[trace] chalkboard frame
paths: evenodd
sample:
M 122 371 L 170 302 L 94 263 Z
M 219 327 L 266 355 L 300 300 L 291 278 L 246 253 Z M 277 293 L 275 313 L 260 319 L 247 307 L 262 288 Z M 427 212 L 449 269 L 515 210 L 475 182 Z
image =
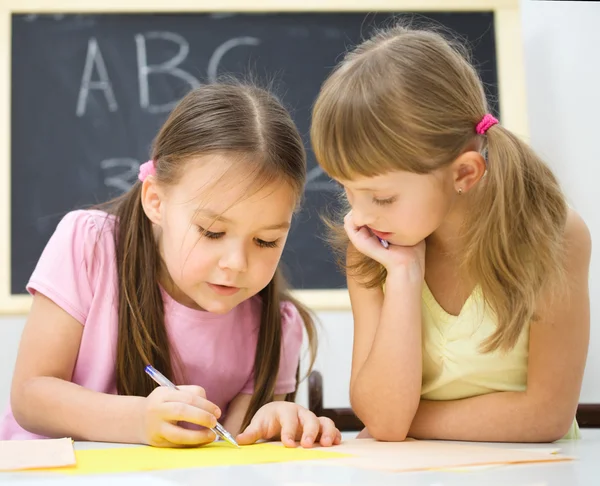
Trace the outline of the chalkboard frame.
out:
M 86 0 L 84 5 L 81 0 L 4 0 L 0 5 L 0 62 L 6 75 L 0 77 L 0 314 L 24 315 L 28 313 L 32 299 L 29 295 L 11 294 L 11 149 L 10 145 L 11 139 L 11 19 L 13 14 L 57 14 L 172 13 L 231 12 L 247 13 L 252 12 L 299 12 L 308 13 L 331 12 L 450 12 L 481 11 L 494 12 L 494 21 L 498 80 L 499 106 L 503 124 L 523 138 L 528 138 L 528 128 L 522 41 L 520 22 L 519 0 L 369 0 L 256 0 L 220 0 L 216 9 L 213 0 Z M 350 310 L 350 303 L 347 289 L 325 289 L 321 290 L 298 290 L 293 292 L 301 301 L 315 311 Z

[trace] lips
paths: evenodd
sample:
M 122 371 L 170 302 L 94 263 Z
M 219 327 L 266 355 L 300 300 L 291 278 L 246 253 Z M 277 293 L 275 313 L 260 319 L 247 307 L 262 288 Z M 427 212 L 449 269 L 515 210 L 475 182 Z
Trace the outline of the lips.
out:
M 240 288 L 232 286 L 222 285 L 218 284 L 208 283 L 208 286 L 216 293 L 220 295 L 226 296 L 230 296 L 235 294 L 236 293 L 240 290 Z
M 381 239 L 387 240 L 391 235 L 392 237 L 392 233 L 388 232 L 382 232 L 369 228 L 370 232 Z

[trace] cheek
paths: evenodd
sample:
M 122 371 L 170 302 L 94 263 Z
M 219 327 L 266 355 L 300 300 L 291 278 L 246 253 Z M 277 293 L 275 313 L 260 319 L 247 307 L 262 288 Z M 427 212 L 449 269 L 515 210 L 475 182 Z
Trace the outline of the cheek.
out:
M 418 216 L 422 220 L 422 224 L 427 230 L 432 231 L 436 230 L 442 223 L 448 212 L 450 207 L 449 203 L 441 191 L 428 199 L 422 201 L 421 210 Z
M 174 280 L 189 280 L 190 276 L 197 275 L 202 268 L 206 267 L 211 256 L 210 244 L 200 239 L 192 227 L 189 231 L 169 232 L 169 237 L 163 240 L 164 248 L 163 257 L 168 270 Z
M 256 276 L 256 281 L 260 280 L 260 283 L 266 285 L 272 278 L 276 270 L 282 255 L 282 249 L 261 249 L 259 248 L 253 259 L 253 269 L 252 274 Z
M 397 208 L 393 211 L 393 217 L 396 225 L 400 226 L 402 233 L 406 233 L 423 234 L 433 232 L 441 223 L 447 212 L 446 203 L 438 198 L 426 199 L 415 199 L 411 204 L 399 204 Z

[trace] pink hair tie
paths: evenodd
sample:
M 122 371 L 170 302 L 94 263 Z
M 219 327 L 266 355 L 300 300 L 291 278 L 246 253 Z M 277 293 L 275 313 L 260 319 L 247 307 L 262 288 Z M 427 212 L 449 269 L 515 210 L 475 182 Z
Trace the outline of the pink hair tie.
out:
M 477 124 L 475 129 L 477 133 L 482 135 L 486 133 L 489 128 L 498 123 L 498 121 L 495 117 L 490 114 L 486 114 L 478 124 Z
M 157 174 L 155 169 L 153 160 L 150 160 L 140 165 L 138 179 L 143 182 L 148 176 Z

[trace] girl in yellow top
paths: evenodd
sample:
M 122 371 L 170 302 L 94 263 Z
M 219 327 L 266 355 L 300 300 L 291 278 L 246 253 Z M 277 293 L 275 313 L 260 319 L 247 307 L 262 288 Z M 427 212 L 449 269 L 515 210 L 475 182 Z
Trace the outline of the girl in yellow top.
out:
M 347 54 L 324 84 L 315 105 L 311 134 L 315 155 L 325 171 L 343 185 L 350 206 L 338 242 L 344 251 L 355 327 L 350 393 L 352 408 L 374 438 L 397 442 L 407 438 L 523 442 L 545 442 L 579 435 L 575 418 L 589 340 L 588 274 L 591 248 L 589 231 L 580 217 L 568 208 L 554 175 L 532 150 L 490 115 L 482 83 L 463 48 L 435 32 L 398 26 L 380 32 Z

